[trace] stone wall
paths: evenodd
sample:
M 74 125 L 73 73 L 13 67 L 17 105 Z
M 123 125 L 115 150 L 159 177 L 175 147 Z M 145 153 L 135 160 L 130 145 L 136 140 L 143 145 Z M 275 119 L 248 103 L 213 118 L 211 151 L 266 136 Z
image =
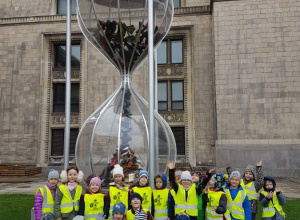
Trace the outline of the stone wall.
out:
M 217 124 L 216 161 L 218 167 L 223 167 L 227 162 L 234 167 L 242 169 L 248 164 L 263 159 L 267 174 L 278 176 L 299 176 L 299 161 L 300 151 L 298 145 L 300 141 L 300 104 L 300 80 L 299 76 L 300 66 L 299 58 L 300 52 L 300 28 L 298 24 L 300 7 L 299 1 L 294 0 L 270 1 L 255 0 L 257 1 L 226 1 L 214 3 L 213 21 L 215 56 L 215 73 Z

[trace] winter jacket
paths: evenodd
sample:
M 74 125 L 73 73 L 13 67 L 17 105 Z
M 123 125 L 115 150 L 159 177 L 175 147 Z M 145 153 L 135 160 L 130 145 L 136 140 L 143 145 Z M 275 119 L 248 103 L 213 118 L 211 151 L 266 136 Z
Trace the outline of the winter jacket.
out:
M 216 212 L 218 214 L 224 214 L 226 212 L 227 208 L 227 198 L 225 192 L 221 197 L 219 202 L 219 206 L 217 207 Z M 207 208 L 208 198 L 208 194 L 204 193 L 202 198 L 203 202 L 203 207 Z M 220 190 L 216 190 L 214 191 L 219 191 L 224 192 L 223 189 L 218 189 Z M 205 212 L 205 209 L 204 210 Z
M 42 216 L 42 209 L 43 197 L 39 189 L 38 191 L 35 198 L 34 204 L 34 208 L 35 218 L 36 220 L 40 220 Z M 53 187 L 48 183 L 47 182 L 46 187 L 50 190 L 52 194 L 53 200 L 55 200 L 56 194 L 56 192 L 57 186 Z
M 157 174 L 160 176 L 163 182 L 163 184 L 161 188 L 159 189 L 165 189 L 167 186 L 167 178 L 165 174 L 161 173 Z M 151 213 L 154 218 L 155 212 L 155 206 L 154 208 L 155 204 L 153 194 L 152 192 L 152 196 L 151 198 L 152 200 Z M 154 184 L 156 191 L 157 189 L 155 179 L 154 180 Z M 169 190 L 168 197 L 168 205 L 169 203 L 169 198 L 170 192 Z
M 252 220 L 252 216 L 250 202 L 247 195 L 246 196 L 243 202 L 243 206 L 242 204 L 245 214 L 245 220 Z M 227 184 L 225 188 L 225 189 L 229 189 L 232 200 L 234 200 L 241 189 L 242 190 L 244 189 L 240 186 L 236 189 L 234 189 L 230 188 L 230 184 Z M 230 216 L 231 214 L 231 219 L 233 220 L 237 220 L 236 218 L 232 217 L 231 213 Z

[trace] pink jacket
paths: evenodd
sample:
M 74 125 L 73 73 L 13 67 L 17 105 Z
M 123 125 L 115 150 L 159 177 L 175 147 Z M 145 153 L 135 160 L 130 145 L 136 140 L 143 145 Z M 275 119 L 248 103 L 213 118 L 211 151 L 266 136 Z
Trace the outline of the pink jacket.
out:
M 40 220 L 42 216 L 42 209 L 43 197 L 40 191 L 41 190 L 39 190 L 35 198 L 34 205 L 35 218 L 36 220 Z M 57 187 L 53 187 L 52 189 L 52 187 L 48 182 L 45 186 L 49 188 L 52 194 L 53 200 L 54 200 L 56 195 L 56 191 Z

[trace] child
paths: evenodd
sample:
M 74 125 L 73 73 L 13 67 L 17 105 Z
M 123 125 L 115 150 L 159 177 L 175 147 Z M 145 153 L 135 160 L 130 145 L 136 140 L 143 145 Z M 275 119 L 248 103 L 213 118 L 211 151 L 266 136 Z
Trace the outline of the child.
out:
M 208 183 L 208 188 L 204 189 L 203 202 L 203 206 L 206 207 L 205 213 L 206 219 L 230 219 L 230 214 L 228 210 L 227 209 L 227 199 L 226 195 L 223 190 L 223 186 L 225 185 L 225 179 L 223 175 L 219 173 L 213 175 Z
M 114 205 L 113 208 L 112 216 L 112 220 L 125 220 L 125 210 L 126 208 L 124 204 L 122 203 L 118 203 Z
M 112 217 L 113 206 L 118 203 L 122 202 L 125 206 L 127 211 L 129 204 L 129 186 L 124 183 L 124 179 L 123 168 L 118 164 L 117 163 L 114 167 L 113 172 L 113 176 L 114 182 L 110 183 L 109 190 L 105 203 L 104 214 L 104 218 L 107 219 L 111 219 Z
M 54 204 L 54 214 L 56 218 L 56 220 L 71 220 L 76 216 L 78 211 L 79 211 L 79 203 L 82 192 L 82 188 L 79 184 L 83 179 L 83 172 L 79 171 L 77 167 L 70 167 L 66 170 L 63 170 L 61 173 L 62 185 L 60 185 L 57 191 L 57 192 Z
M 264 176 L 264 187 L 263 185 L 264 190 L 260 192 L 260 203 L 263 207 L 262 219 L 267 220 L 284 220 L 285 216 L 285 213 L 283 212 L 282 205 L 285 205 L 286 201 L 285 198 L 280 190 L 280 186 L 276 185 L 276 184 L 275 180 L 271 177 L 266 176 L 265 178 Z
M 146 209 L 151 211 L 152 201 L 152 189 L 149 185 L 148 180 L 149 175 L 147 171 L 143 170 L 141 170 L 138 175 L 138 177 L 139 181 L 136 184 L 132 189 L 132 191 L 141 195 L 143 199 L 142 206 Z
M 48 176 L 48 181 L 46 185 L 42 187 L 37 189 L 34 203 L 34 207 L 35 219 L 37 220 L 41 220 L 43 215 L 44 216 L 48 214 L 46 213 L 51 213 L 54 215 L 53 207 L 54 201 L 56 194 L 57 185 L 59 180 L 59 175 L 58 171 L 52 169 L 49 173 Z
M 158 220 L 164 220 L 169 219 L 168 216 L 168 198 L 169 192 L 170 190 L 166 188 L 167 184 L 167 178 L 165 174 L 161 173 L 160 173 L 156 175 L 154 179 L 155 188 L 152 192 L 152 208 L 151 212 L 155 219 Z
M 142 207 L 142 202 L 143 200 L 139 193 L 133 193 L 130 198 L 130 201 L 131 209 L 126 212 L 126 220 L 153 220 L 153 218 L 149 210 L 146 209 Z
M 89 190 L 86 194 L 81 196 L 80 202 L 80 206 L 79 210 L 78 215 L 81 215 L 85 217 L 85 219 L 103 218 L 104 210 L 104 204 L 105 198 L 104 194 L 101 193 L 101 181 L 99 177 L 93 177 L 90 181 L 89 186 Z
M 258 193 L 262 188 L 264 183 L 263 178 L 262 161 L 259 161 L 256 165 L 256 171 L 255 173 L 255 169 L 252 165 L 248 165 L 245 170 L 245 172 L 241 181 L 241 186 L 243 187 L 247 194 L 250 201 L 252 216 L 252 220 L 255 220 L 256 216 L 257 210 Z M 230 173 L 231 169 L 228 167 L 226 171 Z
M 251 208 L 249 200 L 247 195 L 244 189 L 241 187 L 240 182 L 241 176 L 239 172 L 237 171 L 233 171 L 230 176 L 229 178 L 229 182 L 225 188 L 225 192 L 227 197 L 228 204 L 227 202 L 227 207 L 230 212 L 231 219 L 234 220 L 243 219 L 247 220 L 251 220 L 252 219 L 251 214 Z

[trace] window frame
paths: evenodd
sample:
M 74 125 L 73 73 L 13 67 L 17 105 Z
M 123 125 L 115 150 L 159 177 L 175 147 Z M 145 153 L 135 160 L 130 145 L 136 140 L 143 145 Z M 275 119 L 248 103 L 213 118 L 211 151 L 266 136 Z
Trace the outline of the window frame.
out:
M 64 156 L 64 138 L 65 128 L 52 128 L 51 131 L 51 142 L 50 157 L 60 157 Z M 56 154 L 53 153 L 53 146 L 55 146 L 54 141 L 54 136 L 53 131 L 60 131 L 63 133 L 59 135 L 62 135 L 62 155 Z M 78 136 L 79 132 L 79 128 L 71 128 L 70 131 L 70 152 L 69 150 L 70 156 L 75 156 L 75 152 L 77 136 Z M 76 138 L 71 138 L 75 136 L 76 136 Z
M 186 154 L 186 142 L 185 144 L 186 140 L 185 131 L 185 126 L 171 126 L 171 129 L 175 139 L 176 144 L 177 156 L 185 156 Z M 179 142 L 181 141 L 177 139 L 175 138 L 179 136 L 177 132 L 177 134 L 174 134 L 174 131 L 176 128 L 177 130 L 182 129 L 181 131 L 182 133 L 182 139 L 184 140 L 181 140 L 182 144 L 183 144 L 183 150 L 182 148 L 179 152 L 178 147 L 179 147 L 178 142 Z M 180 153 L 184 152 L 183 153 L 183 154 Z
M 161 83 L 165 83 L 166 85 L 166 101 L 161 101 L 157 100 L 158 102 L 158 111 L 167 111 L 168 109 L 169 96 L 168 95 L 168 81 L 164 80 L 165 81 L 158 81 L 157 85 L 158 84 Z M 167 104 L 166 105 L 166 109 L 159 109 L 159 103 Z
M 72 42 L 71 45 L 71 67 L 74 69 L 80 69 L 81 65 L 81 43 L 79 42 Z M 59 46 L 65 46 L 66 48 L 66 42 L 60 42 L 58 43 L 54 43 L 53 46 L 53 67 L 56 69 L 66 69 L 66 66 L 58 66 L 57 63 L 58 63 L 57 48 Z M 77 65 L 72 65 L 72 46 L 79 46 L 79 55 L 80 55 L 79 59 L 79 63 L 78 67 Z
M 170 80 L 170 93 L 171 101 L 170 99 L 171 104 L 170 105 L 170 109 L 173 111 L 183 111 L 184 109 L 184 80 Z M 181 82 L 182 86 L 182 100 L 178 100 L 174 101 L 173 98 L 173 82 Z M 182 109 L 174 109 L 173 107 L 173 103 L 182 103 Z
M 184 64 L 184 42 L 185 44 L 184 38 L 180 37 L 175 37 L 173 38 L 169 38 L 162 41 L 162 42 L 166 42 L 166 63 L 159 63 L 157 60 L 157 65 L 180 65 Z M 181 41 L 182 43 L 181 51 L 181 55 L 182 59 L 181 62 L 172 63 L 172 42 L 176 41 Z

